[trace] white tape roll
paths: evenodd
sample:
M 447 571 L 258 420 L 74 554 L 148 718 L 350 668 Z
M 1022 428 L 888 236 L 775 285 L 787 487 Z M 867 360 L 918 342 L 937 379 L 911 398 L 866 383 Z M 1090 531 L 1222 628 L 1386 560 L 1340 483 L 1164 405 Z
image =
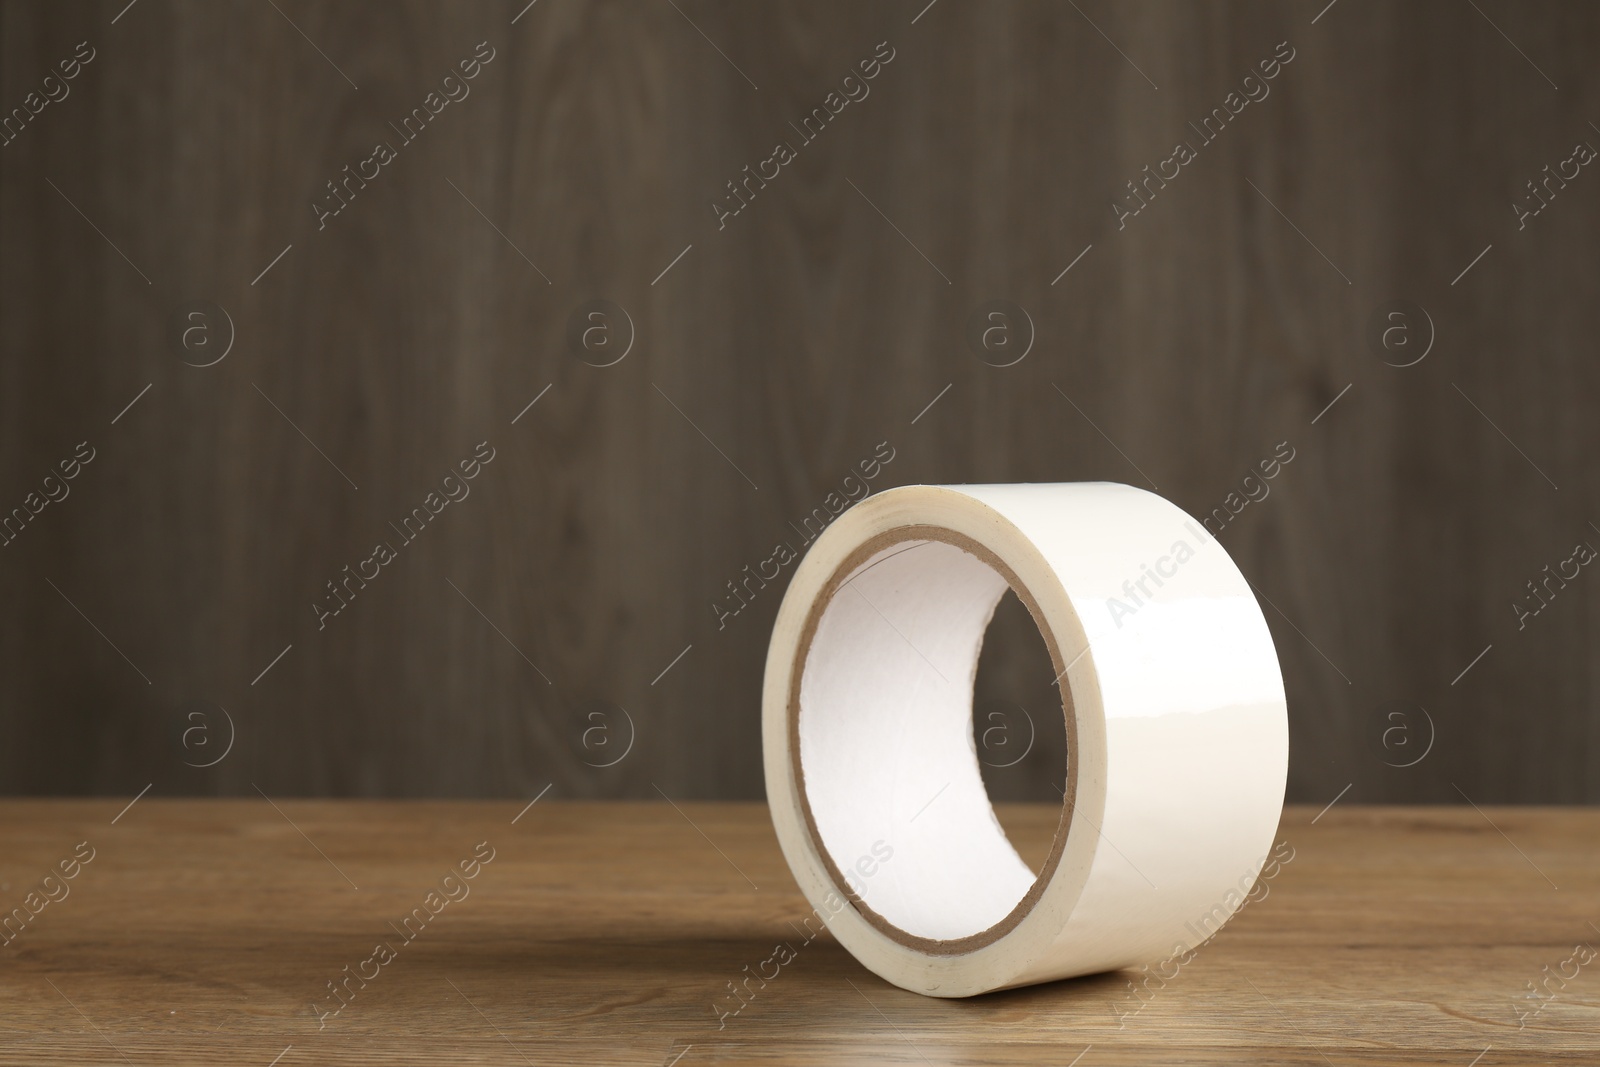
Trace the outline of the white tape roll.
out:
M 841 516 L 819 537 L 795 572 L 775 623 L 765 672 L 763 726 L 767 794 L 779 841 L 802 890 L 840 942 L 864 965 L 896 986 L 951 998 L 1151 962 L 1188 950 L 1214 933 L 1242 902 L 1267 858 L 1281 811 L 1287 767 L 1287 714 L 1279 666 L 1267 625 L 1248 583 L 1218 543 L 1195 521 L 1161 497 L 1120 483 L 904 486 L 867 498 Z M 1069 752 L 1063 808 L 1051 851 L 1037 875 L 1019 858 L 996 819 L 980 775 L 971 722 L 972 689 L 983 633 L 1008 586 L 1033 613 L 1060 677 Z

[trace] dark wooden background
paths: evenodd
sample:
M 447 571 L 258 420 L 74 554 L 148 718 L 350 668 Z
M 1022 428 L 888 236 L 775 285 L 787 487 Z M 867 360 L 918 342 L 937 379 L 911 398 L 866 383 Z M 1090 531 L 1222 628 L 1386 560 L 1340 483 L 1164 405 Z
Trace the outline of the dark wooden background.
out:
M 874 488 L 913 482 L 1117 480 L 1153 486 L 1193 514 L 1209 513 L 1283 440 L 1296 456 L 1221 537 L 1265 598 L 1291 701 L 1291 799 L 1576 802 L 1600 801 L 1600 575 L 1583 572 L 1519 630 L 1512 602 L 1584 537 L 1596 545 L 1600 172 L 1588 166 L 1522 231 L 1511 205 L 1541 169 L 1600 139 L 1600 9 L 1578 2 L 1031 3 L 906 0 L 883 4 L 507 3 L 38 3 L 0 4 L 0 104 L 10 113 L 85 39 L 96 58 L 0 152 L 0 511 L 10 513 L 83 440 L 96 457 L 0 554 L 0 789 L 8 793 L 429 795 L 759 797 L 759 685 L 777 585 L 719 630 L 712 604 L 884 440 L 895 450 Z M 985 700 L 1028 709 L 1040 742 L 990 781 L 1006 798 L 1046 797 L 1060 757 L 1036 642 L 1015 612 L 993 632 L 979 683 Z M 496 53 L 471 86 L 320 232 L 310 204 L 484 40 Z M 351 605 L 319 631 L 312 604 L 483 440 L 496 458 Z M 884 40 L 894 61 L 723 230 L 709 205 Z M 1286 40 L 1296 58 L 1121 232 L 1110 203 Z M 1020 364 L 987 366 L 963 338 L 975 308 L 1000 299 L 1025 308 L 1037 337 Z M 589 366 L 567 344 L 569 318 L 594 298 L 625 308 L 635 343 L 616 366 Z M 1397 369 L 1362 331 L 1393 300 L 1424 307 L 1437 338 L 1423 362 Z M 235 342 L 221 363 L 192 367 L 172 322 L 197 300 L 224 308 Z

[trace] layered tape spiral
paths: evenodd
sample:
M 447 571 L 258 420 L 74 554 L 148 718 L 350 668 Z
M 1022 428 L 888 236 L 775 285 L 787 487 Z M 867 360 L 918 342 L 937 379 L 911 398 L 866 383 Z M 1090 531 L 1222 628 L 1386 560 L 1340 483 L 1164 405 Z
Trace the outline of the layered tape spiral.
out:
M 934 997 L 958 997 L 1151 962 L 1192 948 L 1226 922 L 1270 849 L 1283 804 L 1288 749 L 1285 693 L 1273 642 L 1251 587 L 1221 546 L 1194 520 L 1160 496 L 1119 483 L 903 486 L 860 501 L 819 536 L 795 572 L 774 626 L 765 672 L 762 726 L 767 793 L 777 837 L 800 887 L 836 937 L 864 966 L 898 986 Z M 1054 663 L 1068 738 L 1064 796 L 1051 850 L 1037 873 L 1021 860 L 996 818 L 980 773 L 971 720 L 974 676 L 987 625 L 1008 587 L 1031 611 Z

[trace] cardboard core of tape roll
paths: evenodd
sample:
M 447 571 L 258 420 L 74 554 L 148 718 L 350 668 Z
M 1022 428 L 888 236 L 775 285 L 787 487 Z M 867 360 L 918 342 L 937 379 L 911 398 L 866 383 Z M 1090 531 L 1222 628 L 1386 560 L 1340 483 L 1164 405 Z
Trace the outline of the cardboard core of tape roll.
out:
M 1065 847 L 1077 785 L 1076 730 L 1061 648 L 1031 592 L 993 550 L 956 531 L 926 524 L 903 527 L 871 537 L 842 560 L 808 613 L 795 655 L 790 694 L 791 758 L 805 824 L 836 887 L 866 921 L 898 943 L 929 953 L 961 954 L 991 943 L 1017 927 L 1052 879 Z M 971 726 L 972 689 L 983 639 L 996 607 L 1008 588 L 1026 605 L 1045 642 L 1058 680 L 1067 738 L 1066 787 L 1052 848 L 1036 874 L 1021 860 L 996 818 L 978 767 Z M 888 885 L 874 893 L 872 849 L 878 827 L 900 823 Z M 857 788 L 813 795 L 807 786 L 809 768 L 812 780 L 849 781 Z M 864 776 L 861 755 L 880 764 Z

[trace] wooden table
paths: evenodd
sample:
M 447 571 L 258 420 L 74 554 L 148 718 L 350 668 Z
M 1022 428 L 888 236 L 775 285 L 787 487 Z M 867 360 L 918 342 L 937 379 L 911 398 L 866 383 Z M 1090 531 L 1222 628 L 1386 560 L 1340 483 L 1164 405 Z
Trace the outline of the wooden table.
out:
M 728 985 L 759 965 L 808 912 L 779 852 L 761 804 L 468 803 L 169 801 L 145 797 L 113 822 L 127 800 L 4 802 L 0 905 L 19 908 L 63 860 L 76 877 L 44 885 L 55 896 L 0 948 L 0 1063 L 303 1064 L 878 1064 L 1471 1064 L 1600 1063 L 1600 961 L 1569 963 L 1576 945 L 1600 947 L 1600 811 L 1473 807 L 1288 809 L 1280 833 L 1295 853 L 1268 890 L 1162 988 L 1136 999 L 1126 971 L 955 1002 L 928 999 L 885 985 L 824 935 L 719 1026 L 717 1008 L 736 1005 Z M 1020 807 L 1002 812 L 1026 856 L 1049 836 L 1052 812 Z M 1544 1000 L 1528 999 L 1529 983 L 1577 969 Z M 347 1002 L 329 992 L 343 978 Z

